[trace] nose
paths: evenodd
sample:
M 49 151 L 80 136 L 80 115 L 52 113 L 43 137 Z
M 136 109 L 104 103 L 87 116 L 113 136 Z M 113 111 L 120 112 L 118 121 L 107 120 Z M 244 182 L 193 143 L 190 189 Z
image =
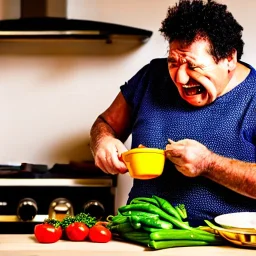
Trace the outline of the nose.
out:
M 183 84 L 187 84 L 190 78 L 188 74 L 187 73 L 187 64 L 185 64 L 187 63 L 183 64 L 178 67 L 175 79 L 177 83 Z

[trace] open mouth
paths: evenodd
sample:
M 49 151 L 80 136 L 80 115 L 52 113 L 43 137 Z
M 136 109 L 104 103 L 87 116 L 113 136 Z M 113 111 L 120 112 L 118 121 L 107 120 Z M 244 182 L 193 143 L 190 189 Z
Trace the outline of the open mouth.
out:
M 205 90 L 205 88 L 201 85 L 183 85 L 183 90 L 184 88 L 185 93 L 187 96 L 191 96 L 203 93 Z

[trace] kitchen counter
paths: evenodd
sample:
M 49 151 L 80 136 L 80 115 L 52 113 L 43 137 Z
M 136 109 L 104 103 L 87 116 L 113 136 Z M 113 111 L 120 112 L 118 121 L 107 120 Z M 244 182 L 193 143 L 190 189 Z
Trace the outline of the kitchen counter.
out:
M 0 235 L 0 255 L 4 256 L 58 256 L 56 255 L 66 256 L 74 255 L 75 256 L 85 255 L 94 256 L 127 256 L 125 255 L 134 256 L 141 255 L 150 256 L 154 255 L 183 256 L 200 256 L 213 255 L 224 256 L 228 255 L 237 256 L 249 256 L 256 255 L 255 249 L 243 248 L 238 248 L 231 246 L 217 246 L 183 247 L 170 248 L 161 250 L 153 250 L 139 245 L 118 241 L 111 241 L 107 243 L 93 243 L 88 241 L 80 242 L 74 242 L 62 240 L 52 244 L 41 244 L 36 241 L 33 235 L 22 235 L 18 234 L 12 235 L 4 235 Z

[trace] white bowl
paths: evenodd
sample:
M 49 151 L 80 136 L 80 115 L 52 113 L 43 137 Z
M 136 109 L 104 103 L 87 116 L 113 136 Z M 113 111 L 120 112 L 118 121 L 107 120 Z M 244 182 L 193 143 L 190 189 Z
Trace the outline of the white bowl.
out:
M 240 229 L 251 229 L 255 231 L 256 231 L 256 212 L 235 212 L 237 213 L 233 213 L 225 214 L 215 217 L 214 221 L 218 224 L 225 228 L 231 229 L 229 228 Z

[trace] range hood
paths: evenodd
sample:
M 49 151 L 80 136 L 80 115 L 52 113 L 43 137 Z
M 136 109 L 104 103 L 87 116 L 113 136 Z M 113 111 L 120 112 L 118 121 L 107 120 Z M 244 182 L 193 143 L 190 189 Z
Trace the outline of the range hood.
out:
M 66 14 L 67 10 L 67 0 L 2 0 L 3 13 L 7 13 L 4 18 L 0 19 L 0 40 L 3 39 L 100 39 L 105 40 L 110 43 L 113 37 L 122 37 L 130 39 L 137 39 L 144 41 L 152 36 L 152 31 L 118 24 L 95 21 L 80 19 L 69 19 Z M 11 13 L 10 10 L 14 9 L 20 13 L 18 18 L 8 18 L 8 12 Z

